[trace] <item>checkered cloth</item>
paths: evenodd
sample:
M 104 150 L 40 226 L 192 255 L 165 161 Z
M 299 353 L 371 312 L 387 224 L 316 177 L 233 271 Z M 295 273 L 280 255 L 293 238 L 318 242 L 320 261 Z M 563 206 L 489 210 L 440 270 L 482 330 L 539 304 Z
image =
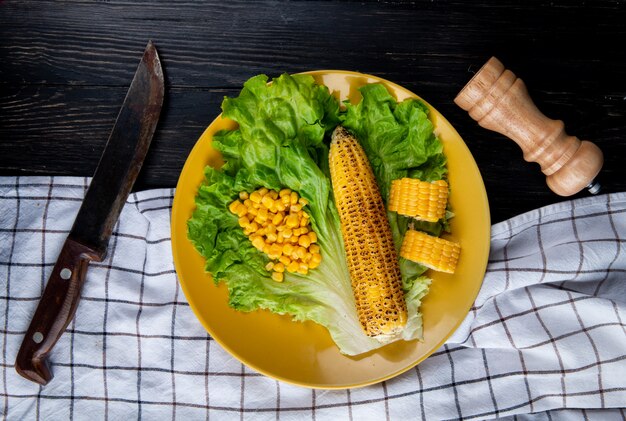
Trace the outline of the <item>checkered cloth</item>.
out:
M 111 239 L 107 261 L 91 264 L 76 316 L 50 356 L 55 379 L 43 388 L 20 377 L 13 368 L 14 359 L 42 291 L 88 185 L 89 179 L 60 177 L 4 177 L 0 179 L 0 323 L 2 331 L 0 407 L 6 419 L 124 419 L 255 419 L 375 420 L 386 419 L 476 419 L 502 417 L 557 419 L 625 419 L 626 395 L 626 193 L 587 198 L 539 209 L 493 226 L 490 262 L 482 289 L 471 312 L 447 343 L 419 366 L 391 380 L 369 387 L 335 391 L 312 390 L 278 382 L 252 371 L 235 360 L 207 335 L 192 313 L 177 282 L 170 250 L 170 211 L 174 191 L 168 188 L 131 194 Z

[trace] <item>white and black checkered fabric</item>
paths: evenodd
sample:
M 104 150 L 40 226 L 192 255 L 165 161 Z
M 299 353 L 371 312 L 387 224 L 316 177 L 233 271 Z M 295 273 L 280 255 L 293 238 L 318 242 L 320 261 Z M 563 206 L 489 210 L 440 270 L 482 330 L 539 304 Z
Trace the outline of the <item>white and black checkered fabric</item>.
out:
M 89 179 L 61 177 L 1 177 L 0 182 L 0 294 L 1 364 L 0 409 L 6 420 L 47 420 L 210 419 L 313 419 L 317 420 L 480 419 L 502 417 L 522 419 L 625 419 L 626 396 L 626 192 L 566 202 L 525 214 L 493 226 L 490 261 L 483 287 L 468 317 L 445 345 L 417 367 L 385 383 L 351 390 L 330 391 L 312 390 L 277 382 L 242 366 L 209 337 L 191 311 L 177 281 L 170 250 L 170 212 L 173 196 L 171 188 L 131 194 L 111 239 L 107 260 L 90 265 L 77 314 L 51 355 L 54 380 L 44 388 L 21 378 L 13 368 L 17 350 L 87 187 Z

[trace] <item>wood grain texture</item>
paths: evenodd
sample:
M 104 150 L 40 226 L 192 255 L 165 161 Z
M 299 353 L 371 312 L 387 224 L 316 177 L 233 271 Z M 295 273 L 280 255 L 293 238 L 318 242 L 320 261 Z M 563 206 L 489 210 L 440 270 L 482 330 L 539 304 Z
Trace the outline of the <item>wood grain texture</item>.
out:
M 218 112 L 222 96 L 236 94 L 245 79 L 261 72 L 269 75 L 325 68 L 345 69 L 371 73 L 401 84 L 426 99 L 448 118 L 466 141 L 478 164 L 485 181 L 494 223 L 533 208 L 564 200 L 550 192 L 536 164 L 524 163 L 520 149 L 502 136 L 482 129 L 452 102 L 455 96 L 488 57 L 496 55 L 526 83 L 537 106 L 550 118 L 563 120 L 569 134 L 595 142 L 607 157 L 601 177 L 606 192 L 626 190 L 626 167 L 621 162 L 626 150 L 626 7 L 622 1 L 595 1 L 571 5 L 565 2 L 487 2 L 419 1 L 414 3 L 275 1 L 252 2 L 70 1 L 5 1 L 0 3 L 0 174 L 92 174 L 147 39 L 154 39 L 163 63 L 167 88 L 165 108 L 149 155 L 135 188 L 174 187 L 186 156 L 199 136 Z

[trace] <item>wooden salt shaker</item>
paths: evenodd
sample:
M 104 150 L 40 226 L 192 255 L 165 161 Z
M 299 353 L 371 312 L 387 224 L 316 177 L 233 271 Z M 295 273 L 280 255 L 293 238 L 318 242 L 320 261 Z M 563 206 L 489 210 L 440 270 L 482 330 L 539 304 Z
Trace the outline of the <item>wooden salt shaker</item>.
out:
M 455 98 L 454 102 L 469 113 L 482 127 L 498 132 L 512 139 L 522 148 L 525 161 L 537 162 L 546 176 L 547 183 L 550 189 L 561 196 L 571 196 L 586 187 L 592 194 L 599 193 L 600 185 L 593 180 L 598 174 L 603 164 L 603 154 L 596 145 L 588 141 L 580 141 L 577 137 L 566 135 L 562 121 L 549 119 L 537 109 L 529 95 L 524 82 L 508 69 L 496 58 L 492 57 L 474 76 Z

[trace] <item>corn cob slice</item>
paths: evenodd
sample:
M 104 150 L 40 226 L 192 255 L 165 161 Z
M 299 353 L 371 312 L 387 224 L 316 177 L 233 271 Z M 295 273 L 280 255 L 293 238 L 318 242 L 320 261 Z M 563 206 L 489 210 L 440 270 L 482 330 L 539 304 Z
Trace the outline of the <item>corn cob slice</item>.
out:
M 389 203 L 389 210 L 394 211 L 400 214 L 431 222 L 435 222 L 444 217 L 448 198 L 448 184 L 443 180 L 438 180 L 432 183 L 410 178 L 404 178 L 393 180 L 391 185 Z
M 345 128 L 338 126 L 333 133 L 329 156 L 331 179 L 337 208 L 339 213 L 348 266 L 359 319 L 364 330 L 368 336 L 392 335 L 402 330 L 407 322 L 407 312 L 402 287 L 401 275 L 396 252 L 385 208 L 372 170 L 364 151 L 356 139 Z
M 454 273 L 460 252 L 460 246 L 459 244 L 436 237 L 421 232 L 410 229 L 406 233 L 401 247 L 400 256 L 420 264 L 437 271 L 449 273 Z

